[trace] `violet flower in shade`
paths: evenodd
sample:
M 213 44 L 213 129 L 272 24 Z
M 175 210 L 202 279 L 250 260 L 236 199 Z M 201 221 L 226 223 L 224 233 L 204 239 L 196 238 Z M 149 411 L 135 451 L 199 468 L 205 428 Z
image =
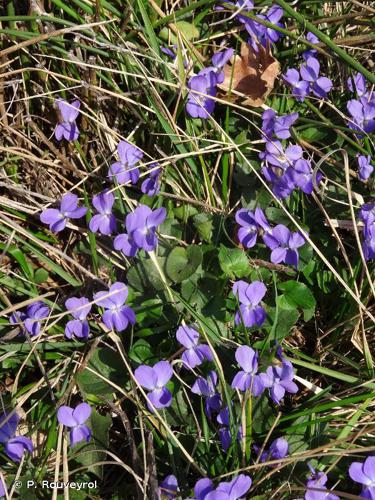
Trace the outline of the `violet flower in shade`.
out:
M 361 97 L 367 94 L 366 82 L 365 78 L 361 73 L 357 73 L 353 76 L 347 79 L 347 84 L 348 88 L 352 93 L 356 92 L 357 96 Z M 354 82 L 354 87 L 353 84 L 353 80 Z
M 372 173 L 374 169 L 374 168 L 371 164 L 371 157 L 370 155 L 366 156 L 357 154 L 358 172 L 358 176 L 361 181 L 365 181 L 368 180 Z
M 245 25 L 247 32 L 250 34 L 251 38 L 250 42 L 254 49 L 257 50 L 256 46 L 253 42 L 257 42 L 266 47 L 268 42 L 275 43 L 281 38 L 282 34 L 278 31 L 272 28 L 267 27 L 253 19 L 247 18 Z M 278 6 L 271 6 L 269 10 L 264 14 L 257 15 L 258 18 L 281 28 L 285 26 L 280 21 L 283 16 L 283 9 Z
M 157 409 L 165 408 L 170 406 L 172 402 L 172 395 L 169 390 L 165 387 L 173 375 L 173 370 L 169 362 L 165 361 L 159 361 L 152 367 L 146 365 L 142 365 L 135 370 L 134 375 L 138 383 L 149 391 L 147 395 L 147 405 L 150 412 L 154 411 L 150 403 Z
M 307 488 L 304 499 L 307 500 L 340 500 L 339 497 L 334 494 L 330 493 L 327 489 L 326 484 L 328 480 L 327 475 L 322 472 L 316 472 L 311 466 L 310 468 L 313 475 L 309 476 L 306 484 L 306 488 Z M 308 488 L 314 488 L 312 490 Z
M 188 500 L 205 500 L 206 497 L 209 492 L 213 491 L 214 487 L 212 480 L 208 478 L 202 478 L 196 482 L 194 489 L 194 499 L 185 499 Z
M 113 163 L 109 169 L 108 176 L 112 182 L 115 178 L 119 184 L 129 183 L 134 184 L 138 181 L 140 173 L 138 168 L 134 167 L 143 157 L 143 152 L 137 147 L 126 141 L 120 141 L 117 150 L 120 161 Z
M 226 452 L 230 446 L 232 442 L 232 437 L 230 429 L 229 408 L 227 406 L 221 409 L 216 418 L 217 422 L 223 426 L 218 430 L 221 446 L 224 452 Z M 237 433 L 237 438 L 240 442 L 242 438 L 242 427 L 239 425 Z
M 78 297 L 73 297 L 66 300 L 65 304 L 65 308 L 70 312 L 74 319 L 68 322 L 65 328 L 65 336 L 70 340 L 73 336 L 79 339 L 87 339 L 89 335 L 89 326 L 88 322 L 86 318 L 90 311 L 92 306 L 91 305 L 86 297 L 76 298 Z
M 284 262 L 285 264 L 292 265 L 297 269 L 299 260 L 299 254 L 297 249 L 305 244 L 305 240 L 300 232 L 291 232 L 285 225 L 280 224 L 273 228 L 272 233 L 273 237 L 279 242 L 279 246 L 273 249 L 271 253 L 271 263 L 278 264 Z
M 98 213 L 92 217 L 89 223 L 89 230 L 95 233 L 98 232 L 103 235 L 109 235 L 116 231 L 117 226 L 115 217 L 112 213 L 112 208 L 115 201 L 115 197 L 112 193 L 107 191 L 103 191 L 103 192 L 93 197 L 92 202 L 94 206 Z
M 175 60 L 177 56 L 175 52 L 171 49 L 168 47 L 160 47 L 161 51 L 165 54 L 172 58 L 172 60 Z M 176 48 L 175 44 L 174 46 L 173 44 L 173 48 Z
M 237 348 L 235 355 L 236 360 L 242 369 L 235 376 L 232 382 L 231 387 L 235 389 L 236 388 L 243 392 L 250 389 L 253 396 L 259 396 L 264 390 L 262 379 L 257 373 L 258 369 L 258 352 L 247 346 L 242 346 Z
M 271 398 L 278 406 L 284 397 L 286 392 L 294 394 L 298 392 L 298 386 L 293 382 L 294 374 L 294 370 L 290 361 L 283 359 L 281 366 L 271 366 L 267 368 L 266 372 L 259 375 L 261 377 L 264 387 L 269 388 Z
M 375 456 L 368 456 L 364 463 L 360 462 L 353 462 L 350 466 L 349 471 L 349 475 L 352 480 L 362 485 L 361 497 L 367 499 L 371 500 L 375 500 Z
M 20 462 L 25 452 L 32 453 L 34 448 L 31 440 L 24 436 L 15 436 L 15 435 L 20 418 L 15 412 L 5 421 L 9 415 L 7 413 L 3 413 L 0 417 L 0 443 L 4 445 L 4 451 L 9 458 L 15 462 Z
M 149 175 L 142 183 L 141 187 L 141 191 L 151 197 L 154 196 L 159 193 L 160 189 L 160 186 L 159 177 L 161 173 L 161 169 L 157 167 L 157 169 L 151 171 Z M 154 163 L 150 165 L 150 168 L 155 167 L 158 163 Z
M 166 499 L 172 500 L 176 498 L 178 494 L 178 482 L 176 476 L 172 475 L 169 475 L 165 477 L 165 478 L 159 485 L 159 494 L 161 498 Z
M 235 51 L 231 48 L 228 48 L 224 50 L 216 53 L 212 57 L 212 63 L 213 65 L 212 70 L 216 75 L 216 80 L 217 84 L 223 83 L 224 79 L 224 75 L 223 68 L 232 57 Z
M 369 217 L 373 214 L 375 215 L 375 197 L 374 200 L 369 203 L 365 204 L 362 205 L 359 214 L 359 218 L 364 222 L 366 222 Z
M 362 247 L 365 259 L 370 260 L 375 259 L 375 215 L 372 211 L 367 217 L 364 224 L 363 233 L 363 238 Z
M 292 177 L 291 176 L 291 170 L 290 166 L 284 173 L 279 167 L 262 167 L 261 170 L 265 178 L 271 185 L 271 189 L 275 196 L 279 199 L 284 199 L 288 197 L 292 193 L 296 186 L 295 185 Z
M 204 500 L 237 500 L 242 498 L 246 496 L 246 494 L 251 486 L 252 482 L 251 478 L 248 475 L 240 474 L 233 479 L 229 482 L 220 482 L 216 489 L 208 493 L 204 498 Z
M 128 288 L 123 282 L 116 282 L 110 287 L 109 291 L 101 291 L 94 294 L 94 299 L 97 305 L 106 309 L 102 317 L 102 319 L 106 327 L 111 330 L 113 329 L 119 332 L 124 331 L 127 327 L 129 323 L 134 325 L 136 321 L 135 312 L 128 306 L 124 305 L 128 295 Z
M 200 337 L 199 333 L 193 328 L 186 326 L 180 326 L 176 333 L 176 337 L 179 343 L 183 345 L 186 348 L 182 355 L 182 360 L 187 367 L 192 369 L 202 364 L 205 360 L 210 361 L 214 360 L 212 354 L 210 347 L 206 344 L 198 344 Z
M 259 459 L 263 463 L 270 460 L 274 460 L 281 459 L 285 458 L 288 454 L 289 449 L 289 445 L 287 441 L 283 438 L 278 438 L 272 442 L 268 450 L 267 449 L 263 451 Z M 261 448 L 259 446 L 253 445 L 254 452 L 258 454 Z
M 207 379 L 202 378 L 204 377 L 199 376 L 194 383 L 191 390 L 194 394 L 202 395 L 205 399 L 205 414 L 211 419 L 212 411 L 219 412 L 221 407 L 221 398 L 220 393 L 217 393 L 215 388 L 216 388 L 218 381 L 218 377 L 215 371 L 211 370 L 208 374 Z
M 361 133 L 372 133 L 375 129 L 375 100 L 370 101 L 365 95 L 358 100 L 353 99 L 353 100 L 348 101 L 347 106 L 348 111 L 351 117 L 348 124 L 349 128 L 350 128 Z
M 310 83 L 301 79 L 299 71 L 293 68 L 287 70 L 287 72 L 282 76 L 284 80 L 291 88 L 292 92 L 292 96 L 298 101 L 302 102 L 308 94 L 310 89 Z
M 312 48 L 309 48 L 309 49 L 303 52 L 302 55 L 302 56 L 305 61 L 311 57 L 315 57 L 317 54 L 317 50 Z M 310 32 L 308 32 L 306 36 L 306 38 L 310 43 L 314 44 L 318 44 L 319 42 L 319 40 L 317 36 Z
M 313 57 L 309 57 L 306 61 L 300 68 L 300 73 L 303 80 L 309 82 L 311 85 L 311 89 L 315 96 L 319 98 L 325 98 L 327 94 L 332 88 L 333 85 L 331 80 L 326 77 L 319 77 L 320 68 L 320 64 L 318 60 Z
M 41 222 L 49 225 L 50 230 L 57 233 L 61 231 L 65 228 L 67 223 L 69 219 L 78 219 L 84 216 L 87 211 L 87 207 L 78 207 L 78 199 L 77 195 L 70 193 L 66 193 L 61 200 L 59 209 L 50 208 L 46 209 L 41 213 L 40 218 Z
M 313 178 L 313 172 L 310 161 L 301 158 L 295 162 L 289 173 L 295 185 L 300 188 L 303 192 L 310 195 L 313 191 L 314 187 Z M 315 179 L 316 185 L 322 180 L 322 175 L 319 171 L 316 175 Z
M 188 87 L 190 90 L 186 105 L 186 112 L 193 118 L 198 118 L 207 119 L 213 112 L 215 105 L 215 101 L 211 97 L 216 95 L 216 73 L 209 68 L 206 71 L 202 70 L 198 75 L 191 77 L 188 83 Z
M 31 336 L 35 336 L 39 334 L 41 329 L 41 325 L 40 321 L 48 317 L 50 313 L 50 308 L 44 302 L 40 301 L 36 301 L 28 306 L 25 313 L 21 311 L 17 311 L 10 316 L 10 324 L 21 324 L 21 328 L 23 332 L 27 331 Z
M 57 418 L 58 422 L 70 428 L 70 445 L 73 446 L 82 441 L 89 442 L 92 434 L 91 430 L 85 423 L 91 414 L 91 407 L 87 403 L 83 402 L 78 405 L 74 409 L 68 406 L 60 406 L 57 412 Z
M 247 249 L 252 248 L 256 244 L 258 232 L 258 224 L 255 219 L 255 214 L 247 209 L 243 208 L 238 210 L 235 215 L 235 220 L 240 226 L 237 233 L 238 239 L 241 244 Z
M 76 123 L 76 120 L 79 114 L 80 102 L 76 100 L 70 103 L 62 99 L 57 99 L 56 101 L 60 114 L 60 123 L 56 126 L 55 133 L 55 138 L 59 141 L 64 137 L 68 141 L 73 141 L 78 139 L 79 135 L 79 130 Z
M 238 325 L 243 321 L 244 326 L 248 328 L 256 325 L 260 327 L 264 322 L 266 317 L 266 313 L 262 306 L 259 305 L 266 292 L 266 287 L 261 281 L 255 281 L 249 284 L 241 280 L 234 283 L 232 290 L 234 295 L 237 296 L 240 304 L 240 310 L 236 312 L 235 319 L 235 324 Z

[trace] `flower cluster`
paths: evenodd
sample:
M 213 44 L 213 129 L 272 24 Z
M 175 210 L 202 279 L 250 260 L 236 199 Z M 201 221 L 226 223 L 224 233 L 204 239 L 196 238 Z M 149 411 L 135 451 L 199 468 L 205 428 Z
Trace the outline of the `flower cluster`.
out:
M 321 99 L 325 98 L 332 88 L 332 81 L 328 78 L 320 75 L 320 62 L 314 57 L 310 55 L 300 67 L 299 70 L 292 68 L 288 69 L 283 78 L 286 83 L 291 87 L 293 96 L 299 101 L 303 101 L 307 95 L 308 95 L 312 92 L 316 97 Z
M 119 161 L 112 164 L 109 169 L 108 176 L 110 180 L 116 179 L 118 184 L 123 184 L 127 183 L 136 184 L 140 175 L 139 169 L 135 166 L 143 157 L 143 152 L 137 147 L 126 141 L 120 141 L 117 148 Z
M 213 112 L 215 105 L 215 101 L 212 97 L 216 96 L 217 89 L 216 88 L 217 84 L 223 83 L 224 78 L 224 74 L 222 69 L 226 63 L 230 60 L 233 55 L 234 50 L 230 48 L 213 55 L 212 60 L 212 66 L 203 69 L 196 75 L 190 78 L 188 83 L 188 87 L 190 90 L 186 105 L 186 112 L 193 118 L 198 118 L 207 119 Z
M 185 366 L 192 369 L 202 364 L 205 360 L 210 361 L 214 360 L 212 354 L 210 347 L 206 344 L 199 344 L 200 335 L 194 328 L 186 326 L 182 326 L 178 328 L 176 333 L 176 337 L 179 343 L 185 347 L 185 349 L 182 355 L 182 360 Z
M 91 414 L 91 407 L 87 403 L 83 402 L 78 405 L 74 409 L 68 406 L 60 406 L 57 412 L 57 419 L 60 424 L 67 426 L 70 430 L 70 442 L 71 446 L 75 446 L 78 442 L 84 441 L 89 442 L 91 437 L 91 430 L 85 423 Z
M 363 75 L 356 73 L 353 78 L 349 77 L 347 84 L 350 91 L 357 94 L 357 99 L 352 99 L 347 102 L 347 109 L 351 118 L 349 121 L 348 126 L 359 133 L 357 134 L 361 136 L 364 132 L 368 134 L 375 131 L 375 93 L 366 89 L 366 81 Z
M 367 204 L 362 205 L 359 216 L 364 225 L 363 229 L 363 233 L 362 246 L 364 256 L 366 260 L 370 260 L 375 259 L 375 200 Z
M 37 301 L 26 307 L 26 312 L 22 311 L 17 311 L 11 314 L 9 320 L 11 324 L 15 324 L 20 326 L 23 333 L 27 332 L 31 336 L 35 336 L 39 334 L 41 329 L 41 320 L 45 319 L 49 316 L 50 312 L 50 308 L 43 301 Z
M 235 214 L 236 221 L 240 226 L 237 234 L 238 239 L 245 249 L 252 248 L 256 244 L 258 235 L 261 235 L 266 246 L 272 250 L 270 260 L 276 264 L 283 262 L 298 268 L 299 256 L 298 249 L 305 244 L 305 237 L 299 232 L 291 232 L 286 226 L 279 224 L 272 228 L 268 222 L 262 209 L 256 208 L 255 212 L 245 209 L 239 209 Z
M 146 365 L 142 365 L 137 368 L 134 373 L 134 376 L 138 383 L 149 391 L 147 395 L 147 403 L 150 413 L 154 411 L 153 406 L 157 409 L 165 408 L 170 406 L 172 402 L 172 394 L 165 386 L 173 376 L 173 370 L 169 362 L 165 361 L 159 361 L 152 367 Z
M 86 318 L 90 311 L 92 306 L 91 305 L 86 297 L 76 298 L 78 297 L 73 297 L 66 300 L 65 305 L 66 310 L 70 312 L 74 319 L 68 322 L 65 328 L 65 335 L 68 339 L 72 339 L 73 336 L 79 339 L 87 339 L 89 335 L 89 326 L 88 322 Z
M 16 413 L 3 413 L 0 417 L 0 443 L 4 445 L 4 450 L 7 456 L 12 460 L 16 462 L 20 462 L 25 452 L 32 453 L 34 448 L 30 439 L 24 436 L 17 436 L 15 435 L 20 418 Z

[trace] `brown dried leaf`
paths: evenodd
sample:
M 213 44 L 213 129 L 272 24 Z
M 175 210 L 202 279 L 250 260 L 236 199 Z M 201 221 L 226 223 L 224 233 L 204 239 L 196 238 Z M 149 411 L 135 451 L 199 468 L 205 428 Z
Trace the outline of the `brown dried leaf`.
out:
M 253 107 L 258 107 L 262 105 L 274 87 L 275 80 L 280 71 L 280 67 L 279 63 L 272 55 L 269 48 L 265 48 L 261 45 L 257 43 L 258 53 L 244 41 L 241 45 L 241 56 L 236 56 L 232 63 L 224 66 L 224 80 L 221 86 L 221 89 L 228 92 L 233 90 L 247 97 L 241 104 Z M 232 101 L 242 98 L 232 92 L 231 95 L 224 97 Z

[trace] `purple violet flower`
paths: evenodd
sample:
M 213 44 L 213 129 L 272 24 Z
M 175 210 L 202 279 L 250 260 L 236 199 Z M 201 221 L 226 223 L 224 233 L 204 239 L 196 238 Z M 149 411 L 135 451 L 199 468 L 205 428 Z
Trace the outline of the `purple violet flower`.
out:
M 20 418 L 15 412 L 8 418 L 8 413 L 3 413 L 0 417 L 0 443 L 4 445 L 4 451 L 9 458 L 15 462 L 20 462 L 25 452 L 25 451 L 32 453 L 34 448 L 31 440 L 24 436 L 15 436 L 15 435 Z M 7 418 L 7 422 L 3 423 L 6 420 Z
M 260 327 L 264 323 L 266 316 L 265 310 L 259 305 L 266 292 L 266 287 L 261 281 L 255 281 L 250 284 L 241 280 L 234 283 L 232 290 L 234 295 L 237 296 L 240 304 L 240 310 L 236 312 L 235 319 L 235 324 L 238 325 L 243 321 L 244 326 L 248 328 L 256 325 Z
M 57 412 L 57 418 L 58 422 L 70 428 L 70 444 L 72 447 L 82 441 L 89 442 L 91 437 L 91 430 L 85 423 L 91 414 L 91 407 L 87 403 L 83 402 L 78 405 L 74 409 L 68 406 L 60 406 Z
M 221 407 L 221 398 L 220 393 L 217 393 L 215 388 L 216 388 L 218 381 L 218 377 L 215 371 L 211 370 L 208 374 L 207 379 L 202 378 L 204 377 L 198 376 L 191 389 L 193 393 L 205 397 L 205 411 L 207 416 L 211 418 L 212 411 L 219 412 Z
M 283 359 L 281 366 L 271 366 L 267 368 L 266 372 L 260 374 L 264 387 L 268 387 L 270 391 L 270 395 L 275 404 L 279 405 L 281 400 L 284 398 L 286 392 L 294 394 L 298 392 L 298 386 L 293 382 L 294 374 L 294 370 L 290 361 Z
M 216 80 L 217 84 L 223 83 L 224 79 L 224 73 L 222 70 L 223 68 L 232 57 L 234 53 L 234 51 L 231 47 L 224 50 L 216 53 L 212 57 L 212 62 L 213 66 L 212 70 L 216 73 Z
M 235 389 L 236 388 L 244 392 L 250 389 L 253 396 L 259 396 L 264 390 L 262 379 L 257 373 L 258 369 L 258 352 L 247 346 L 241 346 L 236 349 L 235 357 L 237 362 L 243 370 L 238 372 L 235 376 L 232 382 L 231 387 Z
M 305 494 L 305 500 L 340 500 L 339 497 L 331 493 L 327 489 L 326 484 L 328 480 L 327 476 L 322 472 L 316 472 L 311 466 L 310 468 L 312 471 L 312 475 L 308 477 L 308 480 L 306 486 L 307 490 Z M 312 490 L 308 489 L 310 488 L 315 488 Z
M 207 119 L 213 112 L 215 105 L 215 101 L 210 96 L 216 96 L 216 74 L 212 69 L 208 68 L 208 72 L 203 70 L 195 76 L 191 77 L 188 83 L 188 87 L 190 90 L 186 105 L 186 112 L 193 118 L 198 118 Z
M 366 96 L 362 96 L 359 100 L 349 100 L 347 104 L 347 108 L 351 118 L 348 125 L 351 129 L 355 130 L 363 134 L 363 132 L 368 133 L 372 133 L 375 129 L 375 100 L 369 100 Z
M 89 326 L 88 322 L 86 318 L 90 311 L 92 306 L 89 304 L 89 300 L 85 297 L 77 298 L 78 297 L 73 297 L 66 300 L 65 304 L 65 308 L 70 312 L 74 319 L 68 322 L 65 328 L 65 335 L 69 340 L 74 336 L 79 339 L 87 339 L 89 335 Z
M 273 249 L 271 253 L 271 262 L 277 264 L 283 262 L 286 264 L 291 265 L 297 268 L 299 260 L 299 254 L 297 249 L 305 244 L 305 240 L 300 232 L 292 232 L 285 226 L 280 224 L 272 229 L 272 236 L 279 242 L 279 246 Z
M 87 207 L 78 207 L 78 199 L 77 195 L 70 193 L 66 193 L 61 200 L 59 209 L 50 208 L 46 209 L 41 213 L 40 218 L 41 222 L 49 225 L 50 230 L 57 233 L 63 230 L 66 226 L 68 219 L 78 219 L 84 216 L 87 211 Z
M 309 49 L 303 52 L 302 55 L 302 56 L 305 61 L 311 57 L 315 57 L 317 54 L 317 50 L 312 48 L 309 48 Z M 310 32 L 308 32 L 306 36 L 306 38 L 310 43 L 314 44 L 318 44 L 319 42 L 319 40 L 317 36 Z
M 362 485 L 361 497 L 370 500 L 375 500 L 375 456 L 370 456 L 366 458 L 365 463 L 357 462 L 353 462 L 350 466 L 349 471 L 349 475 L 352 480 Z
M 277 141 L 267 142 L 265 150 L 266 149 L 264 153 L 260 153 L 260 158 L 266 161 L 273 166 L 278 167 L 285 170 L 290 166 L 294 164 L 298 159 L 302 158 L 303 152 L 302 148 L 298 145 L 290 145 L 284 150 L 284 149 L 280 141 L 276 140 Z
M 263 451 L 260 457 L 260 462 L 264 463 L 269 460 L 273 460 L 282 459 L 286 457 L 288 453 L 289 449 L 289 445 L 287 441 L 283 438 L 278 438 L 272 442 L 268 450 Z M 253 447 L 254 451 L 258 454 L 261 448 L 255 445 Z
M 287 71 L 283 77 L 284 81 L 291 87 L 292 91 L 292 96 L 298 101 L 302 102 L 308 94 L 310 89 L 310 83 L 300 78 L 300 72 L 296 69 L 292 68 L 287 70 Z
M 135 312 L 128 306 L 124 305 L 128 295 L 128 288 L 123 282 L 116 282 L 110 287 L 109 291 L 101 291 L 94 294 L 94 299 L 97 305 L 106 309 L 102 317 L 102 319 L 106 327 L 111 330 L 113 329 L 118 332 L 124 331 L 130 323 L 134 325 L 136 321 Z
M 298 187 L 305 193 L 310 195 L 314 189 L 313 178 L 313 173 L 310 161 L 301 158 L 295 162 L 289 173 L 295 184 Z M 322 173 L 318 172 L 315 179 L 316 185 L 320 182 L 322 178 Z
M 89 223 L 89 230 L 95 233 L 98 232 L 103 235 L 109 235 L 116 231 L 116 219 L 112 212 L 112 208 L 115 201 L 114 195 L 106 190 L 99 194 L 93 197 L 92 202 L 98 213 L 92 217 Z
M 0 498 L 4 498 L 2 497 L 7 496 L 7 490 L 6 485 L 3 480 L 4 479 L 0 478 Z
M 255 219 L 255 214 L 247 209 L 243 208 L 238 210 L 235 215 L 235 219 L 237 223 L 241 226 L 238 230 L 237 236 L 240 243 L 247 249 L 252 248 L 256 244 L 258 232 L 258 224 Z
M 141 248 L 147 252 L 151 252 L 156 248 L 158 241 L 156 234 L 157 227 L 164 222 L 167 214 L 166 209 L 163 207 L 152 211 L 147 205 L 139 205 L 134 211 L 126 216 L 126 226 L 127 234 L 125 233 L 118 235 L 114 241 L 114 248 L 117 250 L 121 250 L 126 256 L 136 256 L 137 250 Z
M 217 488 L 207 494 L 204 498 L 204 500 L 236 500 L 240 499 L 244 497 L 251 486 L 252 482 L 251 478 L 248 475 L 241 474 L 237 476 L 230 482 L 220 482 Z
M 186 326 L 180 326 L 176 333 L 176 337 L 179 343 L 183 345 L 186 349 L 182 355 L 182 360 L 187 367 L 192 369 L 202 364 L 205 360 L 212 361 L 213 359 L 212 353 L 210 347 L 206 344 L 198 344 L 200 337 L 199 333 L 194 329 L 190 327 Z
M 294 113 L 282 116 L 277 116 L 277 113 L 273 109 L 269 108 L 262 115 L 262 131 L 264 132 L 266 141 L 270 141 L 274 136 L 280 139 L 287 139 L 291 136 L 290 132 L 290 128 L 299 117 L 299 113 Z
M 260 208 L 256 208 L 255 213 L 255 219 L 259 227 L 259 232 L 263 240 L 267 247 L 271 249 L 276 248 L 279 244 L 278 240 L 275 239 L 272 234 L 272 229 L 262 209 Z
M 319 77 L 320 68 L 320 64 L 318 60 L 314 57 L 310 57 L 306 60 L 305 64 L 301 65 L 300 72 L 302 79 L 307 82 L 311 83 L 311 89 L 315 96 L 319 98 L 325 98 L 327 94 L 332 88 L 333 85 L 331 80 L 326 77 Z
M 109 169 L 108 176 L 112 182 L 115 177 L 119 185 L 124 183 L 136 184 L 139 178 L 140 173 L 138 168 L 134 167 L 143 157 L 143 152 L 137 147 L 126 141 L 120 141 L 117 150 L 120 161 L 113 163 Z
M 177 478 L 173 475 L 169 475 L 165 477 L 165 478 L 159 485 L 159 494 L 161 498 L 166 499 L 172 500 L 176 498 L 178 494 L 178 483 Z
M 245 22 L 245 27 L 251 38 L 250 43 L 256 51 L 256 45 L 252 42 L 259 42 L 263 47 L 267 47 L 267 43 L 276 43 L 281 38 L 282 34 L 278 31 L 272 28 L 267 27 L 259 23 L 254 19 L 247 18 Z M 264 14 L 257 15 L 258 18 L 279 27 L 284 27 L 283 23 L 279 22 L 283 15 L 283 10 L 281 7 L 274 5 Z
M 68 141 L 74 141 L 78 139 L 79 135 L 79 130 L 76 123 L 76 120 L 79 114 L 80 103 L 77 99 L 71 103 L 69 103 L 61 98 L 56 100 L 57 105 L 60 113 L 60 123 L 56 126 L 55 133 L 55 138 L 59 141 L 64 137 Z
M 142 183 L 141 187 L 141 191 L 151 197 L 154 196 L 159 193 L 160 189 L 160 186 L 159 177 L 161 173 L 161 169 L 157 167 L 157 169 L 151 171 L 149 175 Z M 155 167 L 158 163 L 154 163 L 150 165 L 150 168 Z
M 367 92 L 366 83 L 365 77 L 360 73 L 356 73 L 353 77 L 349 77 L 347 80 L 347 84 L 348 88 L 352 93 L 356 92 L 357 96 L 360 97 L 364 96 Z M 354 88 L 353 85 L 353 80 L 354 82 Z
M 208 478 L 202 478 L 196 482 L 194 489 L 194 495 L 195 495 L 194 499 L 186 499 L 189 500 L 205 500 L 207 494 L 213 490 L 214 486 L 212 480 Z
M 241 12 L 249 12 L 254 8 L 254 4 L 252 0 L 238 0 L 234 2 L 227 0 L 220 0 L 224 5 L 224 7 L 220 6 L 215 7 L 216 10 L 222 10 L 225 8 L 225 4 L 230 5 L 236 7 L 237 11 L 232 11 L 236 14 L 235 16 L 241 23 L 246 24 L 249 20 L 249 18 L 245 16 L 241 15 Z
M 375 215 L 372 211 L 368 216 L 364 224 L 363 233 L 363 240 L 362 247 L 365 259 L 370 260 L 375 259 Z
M 140 385 L 150 391 L 147 395 L 148 400 L 147 405 L 150 412 L 154 411 L 150 403 L 157 409 L 165 408 L 170 406 L 172 402 L 172 395 L 168 389 L 165 386 L 169 381 L 173 375 L 173 370 L 169 362 L 165 361 L 159 361 L 152 367 L 146 365 L 142 365 L 135 370 L 134 374 L 135 378 Z
M 11 315 L 9 320 L 11 324 L 21 324 L 21 329 L 23 332 L 27 331 L 31 336 L 35 336 L 39 334 L 41 329 L 41 325 L 40 320 L 44 319 L 48 317 L 50 313 L 50 308 L 44 302 L 40 301 L 36 301 L 28 306 L 25 313 L 21 311 L 16 311 Z
M 372 173 L 374 169 L 374 168 L 371 164 L 371 157 L 370 155 L 366 156 L 357 154 L 358 172 L 358 176 L 361 181 L 365 181 L 368 180 Z

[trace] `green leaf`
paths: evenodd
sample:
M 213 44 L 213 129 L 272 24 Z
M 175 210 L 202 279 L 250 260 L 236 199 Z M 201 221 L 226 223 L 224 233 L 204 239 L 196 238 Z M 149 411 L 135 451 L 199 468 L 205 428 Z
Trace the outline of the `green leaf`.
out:
M 127 279 L 130 286 L 135 290 L 139 292 L 148 292 L 156 290 L 158 291 L 163 290 L 165 286 L 158 271 L 155 267 L 151 260 L 141 259 L 127 272 Z M 162 269 L 164 267 L 165 257 L 158 257 L 157 259 L 160 266 Z
M 42 268 L 40 268 L 36 270 L 34 274 L 34 280 L 36 284 L 40 284 L 45 282 L 48 280 L 49 276 L 49 275 L 48 271 Z
M 175 247 L 169 254 L 166 260 L 165 270 L 167 275 L 173 282 L 180 283 L 193 275 L 202 261 L 202 249 L 196 245 L 192 245 L 186 248 L 179 247 Z
M 199 37 L 199 31 L 194 24 L 190 23 L 186 21 L 178 21 L 174 24 L 182 34 L 186 40 L 191 40 L 195 38 Z M 160 38 L 166 41 L 170 40 L 173 44 L 177 44 L 178 40 L 177 35 L 173 33 L 167 28 L 163 28 L 160 32 Z
M 129 352 L 129 358 L 135 362 L 142 364 L 152 364 L 152 362 L 156 360 L 155 354 L 155 350 L 145 339 L 141 338 L 141 339 L 137 340 L 132 347 Z
M 209 243 L 211 242 L 213 230 L 213 216 L 209 214 L 205 213 L 201 213 L 193 216 L 193 222 L 194 226 L 198 232 L 201 239 Z
M 316 302 L 314 296 L 309 288 L 304 284 L 293 280 L 289 280 L 278 285 L 279 289 L 284 292 L 284 298 L 287 303 L 292 307 L 300 308 L 305 311 L 306 310 L 315 310 Z
M 250 272 L 250 267 L 246 255 L 243 250 L 235 248 L 228 248 L 221 244 L 218 257 L 219 259 L 220 266 L 225 275 L 232 279 L 236 278 L 236 277 L 240 278 L 245 276 Z

